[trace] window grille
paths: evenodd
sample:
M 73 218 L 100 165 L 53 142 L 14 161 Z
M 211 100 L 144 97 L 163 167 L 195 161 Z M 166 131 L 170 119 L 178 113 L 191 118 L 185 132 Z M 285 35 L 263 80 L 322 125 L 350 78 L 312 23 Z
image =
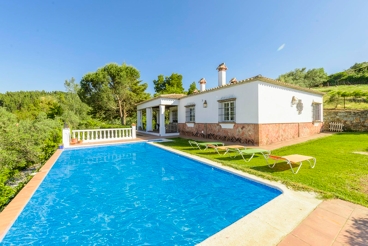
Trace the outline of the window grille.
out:
M 236 113 L 235 101 L 228 101 L 224 102 L 220 102 L 219 105 L 219 122 L 235 122 L 236 120 L 236 116 L 235 111 Z
M 172 122 L 178 122 L 178 112 L 179 111 L 176 110 L 172 111 Z
M 321 108 L 322 104 L 320 103 L 313 103 L 313 121 L 321 121 L 322 117 L 321 116 Z
M 186 122 L 195 122 L 195 107 L 193 106 L 189 107 L 186 107 Z

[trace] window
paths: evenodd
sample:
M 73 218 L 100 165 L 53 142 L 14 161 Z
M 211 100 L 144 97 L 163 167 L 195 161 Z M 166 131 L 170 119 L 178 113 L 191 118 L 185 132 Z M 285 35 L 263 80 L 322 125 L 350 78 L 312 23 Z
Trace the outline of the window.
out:
M 173 110 L 172 113 L 172 121 L 173 123 L 177 123 L 178 121 L 178 111 L 177 110 Z
M 320 103 L 313 103 L 313 121 L 321 121 L 322 119 L 321 114 L 321 110 L 322 104 Z
M 186 106 L 186 122 L 195 122 L 195 106 Z
M 235 110 L 235 100 L 229 100 L 225 101 L 219 101 L 219 122 L 235 122 L 235 115 L 236 117 Z

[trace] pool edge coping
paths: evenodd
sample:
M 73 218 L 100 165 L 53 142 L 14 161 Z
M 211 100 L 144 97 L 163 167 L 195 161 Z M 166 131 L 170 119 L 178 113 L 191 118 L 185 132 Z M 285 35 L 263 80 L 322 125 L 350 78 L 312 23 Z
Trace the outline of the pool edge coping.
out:
M 203 246 L 222 245 L 277 245 L 286 236 L 294 230 L 323 200 L 317 199 L 317 194 L 311 192 L 295 191 L 288 188 L 280 182 L 272 181 L 265 179 L 256 176 L 213 161 L 158 144 L 152 143 L 148 143 L 152 145 L 200 162 L 206 165 L 209 165 L 219 169 L 278 190 L 283 193 L 267 203 L 235 222 L 222 230 L 209 237 L 197 245 Z

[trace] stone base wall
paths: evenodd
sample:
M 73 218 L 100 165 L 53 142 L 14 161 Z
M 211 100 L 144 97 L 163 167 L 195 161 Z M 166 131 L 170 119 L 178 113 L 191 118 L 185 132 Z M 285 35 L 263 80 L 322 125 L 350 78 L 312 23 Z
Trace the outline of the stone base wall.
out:
M 228 129 L 222 128 L 220 124 L 216 123 L 194 123 L 194 127 L 188 127 L 186 123 L 179 123 L 179 129 L 180 135 L 199 137 L 216 140 L 235 142 L 254 145 L 258 143 L 258 126 L 255 124 L 234 124 L 233 129 Z
M 304 137 L 316 134 L 320 132 L 322 127 L 322 123 L 314 125 L 313 123 L 301 123 L 279 124 L 234 124 L 233 129 L 222 128 L 220 124 L 216 123 L 192 123 L 193 127 L 189 127 L 186 123 L 179 123 L 178 128 L 181 135 L 199 137 L 216 140 L 241 143 L 251 145 L 268 145 L 273 143 L 280 142 L 300 137 Z
M 368 110 L 324 110 L 324 119 L 325 123 L 323 129 L 325 131 L 329 131 L 329 123 L 332 122 L 336 122 L 343 123 L 344 125 L 344 130 L 349 131 L 368 131 Z
M 293 139 L 300 137 L 306 137 L 314 135 L 320 133 L 323 125 L 323 123 L 318 123 L 314 124 L 310 122 L 308 123 L 294 123 L 272 124 L 263 124 L 259 125 L 259 145 L 268 145 L 274 143 L 285 141 Z

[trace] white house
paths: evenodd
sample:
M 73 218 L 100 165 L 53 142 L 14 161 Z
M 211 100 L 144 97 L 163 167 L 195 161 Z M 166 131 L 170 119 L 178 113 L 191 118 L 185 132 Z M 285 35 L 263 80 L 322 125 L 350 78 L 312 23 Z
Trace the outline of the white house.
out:
M 205 79 L 200 80 L 200 91 L 190 95 L 180 95 L 176 94 L 164 95 L 137 104 L 138 116 L 137 124 L 139 131 L 163 136 L 178 135 L 201 136 L 205 138 L 259 145 L 264 145 L 319 133 L 322 129 L 323 119 L 323 93 L 285 83 L 258 75 L 254 77 L 239 81 L 234 78 L 226 84 L 226 65 L 223 63 L 218 66 L 218 87 L 207 89 Z M 156 121 L 156 125 L 151 124 Z M 146 120 L 143 122 L 144 116 Z

